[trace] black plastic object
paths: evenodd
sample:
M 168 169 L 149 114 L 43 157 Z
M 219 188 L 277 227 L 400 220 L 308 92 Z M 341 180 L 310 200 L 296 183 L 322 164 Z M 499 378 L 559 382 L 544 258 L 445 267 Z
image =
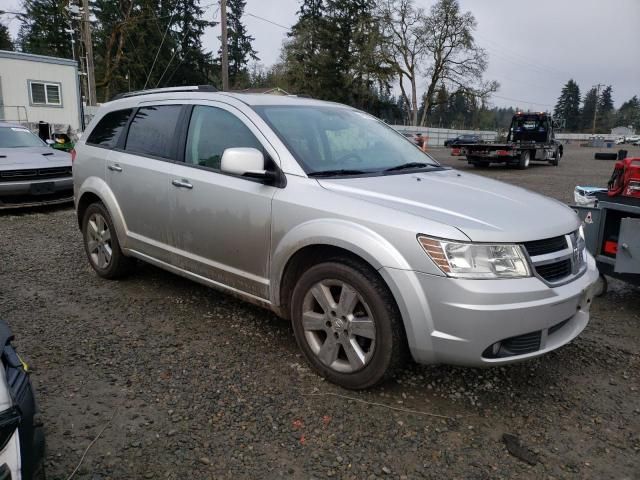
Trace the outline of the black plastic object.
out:
M 620 149 L 617 154 L 617 160 L 622 160 L 626 158 L 627 158 L 628 152 L 628 151 L 624 149 Z
M 0 356 L 5 371 L 7 383 L 9 387 L 14 404 L 12 408 L 0 413 L 0 430 L 3 426 L 2 416 L 6 418 L 8 428 L 11 428 L 11 421 L 15 421 L 14 415 L 18 417 L 22 476 L 23 480 L 33 480 L 37 471 L 42 471 L 43 467 L 45 444 L 42 426 L 37 424 L 34 418 L 37 410 L 33 391 L 28 373 L 22 361 L 11 344 L 14 337 L 8 325 L 0 320 L 0 346 L 2 350 Z
M 597 152 L 599 153 L 595 153 L 594 158 L 598 160 L 617 160 L 618 158 L 618 154 L 616 153 L 609 153 Z
M 11 480 L 12 478 L 11 472 L 9 467 L 6 463 L 1 466 L 0 467 L 0 480 Z

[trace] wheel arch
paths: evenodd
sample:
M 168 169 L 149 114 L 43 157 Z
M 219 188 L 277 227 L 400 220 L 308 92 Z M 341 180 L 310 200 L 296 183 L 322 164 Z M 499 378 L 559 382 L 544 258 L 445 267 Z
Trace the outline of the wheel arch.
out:
M 80 187 L 76 203 L 76 209 L 78 224 L 82 229 L 82 221 L 86 210 L 88 206 L 95 202 L 100 202 L 104 205 L 108 212 L 114 225 L 119 242 L 122 247 L 125 247 L 126 231 L 126 225 L 119 205 L 113 193 L 104 180 L 94 177 L 89 177 Z
M 283 316 L 288 316 L 287 306 L 292 286 L 297 278 L 304 269 L 324 259 L 337 256 L 346 256 L 365 264 L 377 272 L 383 267 L 391 267 L 409 270 L 409 264 L 390 242 L 371 230 L 358 224 L 339 220 L 322 220 L 309 222 L 295 228 L 286 234 L 275 249 L 272 260 L 271 287 L 271 302 L 276 305 Z M 325 233 L 331 231 L 331 236 Z

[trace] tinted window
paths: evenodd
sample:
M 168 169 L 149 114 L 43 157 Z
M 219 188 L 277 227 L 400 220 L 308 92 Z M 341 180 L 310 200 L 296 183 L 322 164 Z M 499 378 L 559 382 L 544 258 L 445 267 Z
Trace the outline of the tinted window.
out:
M 249 147 L 262 150 L 262 146 L 248 128 L 234 115 L 222 109 L 203 106 L 196 106 L 194 108 L 189 128 L 185 159 L 186 163 L 195 165 L 204 166 L 215 169 L 220 169 L 221 159 L 225 149 L 236 147 Z
M 143 107 L 138 110 L 130 126 L 125 147 L 127 151 L 171 159 L 175 159 L 176 134 L 178 121 L 182 106 L 178 105 L 164 105 L 160 106 Z
M 118 141 L 119 136 L 125 126 L 132 111 L 131 109 L 127 109 L 108 113 L 100 120 L 87 139 L 87 143 L 112 148 L 116 146 Z

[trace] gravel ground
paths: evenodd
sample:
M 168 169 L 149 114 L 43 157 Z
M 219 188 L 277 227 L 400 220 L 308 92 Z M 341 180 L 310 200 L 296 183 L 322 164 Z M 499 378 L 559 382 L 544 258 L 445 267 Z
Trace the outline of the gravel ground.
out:
M 56 208 L 0 214 L 0 317 L 9 322 L 17 336 L 16 345 L 31 364 L 48 441 L 47 468 L 50 480 L 68 478 L 92 440 L 101 434 L 88 452 L 74 479 L 165 478 L 392 478 L 469 479 L 522 478 L 631 479 L 640 477 L 640 426 L 639 377 L 640 289 L 612 281 L 610 293 L 594 301 L 591 324 L 575 342 L 538 360 L 491 370 L 409 365 L 398 379 L 369 392 L 352 393 L 324 382 L 306 367 L 287 323 L 262 310 L 150 266 L 141 264 L 131 278 L 113 283 L 97 278 L 86 261 L 72 208 Z M 575 184 L 605 185 L 614 162 L 591 160 L 594 150 L 569 146 L 559 167 L 535 166 L 523 172 L 494 166 L 477 172 L 570 201 Z M 462 169 L 475 170 L 439 149 L 433 155 Z M 503 434 L 514 434 L 516 444 L 508 452 Z

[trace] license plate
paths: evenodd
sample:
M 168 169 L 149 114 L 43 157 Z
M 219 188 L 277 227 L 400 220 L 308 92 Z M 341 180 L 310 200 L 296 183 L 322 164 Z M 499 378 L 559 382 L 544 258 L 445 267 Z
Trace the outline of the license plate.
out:
M 30 193 L 33 195 L 41 195 L 54 193 L 54 182 L 44 182 L 42 183 L 37 183 L 31 184 L 30 189 Z

